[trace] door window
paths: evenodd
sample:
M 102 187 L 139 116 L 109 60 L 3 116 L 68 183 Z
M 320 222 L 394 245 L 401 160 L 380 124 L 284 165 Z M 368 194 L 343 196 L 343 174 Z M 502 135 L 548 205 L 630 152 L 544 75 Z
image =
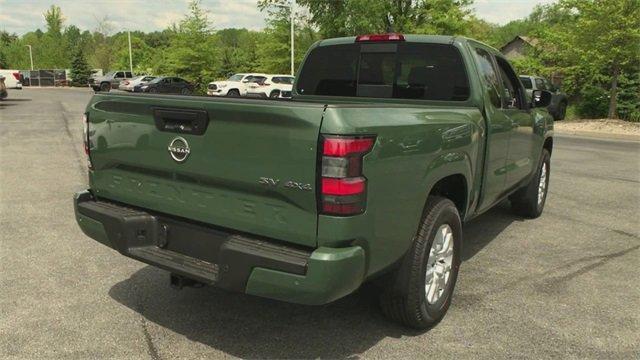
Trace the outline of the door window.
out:
M 526 89 L 532 89 L 533 87 L 533 85 L 530 77 L 522 77 L 521 75 L 520 80 L 521 82 L 525 88 Z
M 115 74 L 115 78 L 122 78 L 124 77 L 124 73 L 122 72 L 118 72 Z
M 127 78 L 132 78 L 132 73 L 130 72 L 125 72 L 126 79 Z
M 524 95 L 516 74 L 507 61 L 498 57 L 496 61 L 500 70 L 503 91 L 502 92 L 504 101 L 503 107 L 509 109 L 525 109 Z
M 498 57 L 496 60 L 500 69 L 500 77 L 502 80 L 502 97 L 504 100 L 503 107 L 506 109 L 525 109 L 524 95 L 516 74 L 506 60 Z
M 535 78 L 536 88 L 539 90 L 548 90 L 548 89 L 543 79 L 539 78 Z
M 500 82 L 496 68 L 491 56 L 485 49 L 475 48 L 475 52 L 481 77 L 484 79 L 491 102 L 496 108 L 500 108 L 502 103 L 501 101 Z

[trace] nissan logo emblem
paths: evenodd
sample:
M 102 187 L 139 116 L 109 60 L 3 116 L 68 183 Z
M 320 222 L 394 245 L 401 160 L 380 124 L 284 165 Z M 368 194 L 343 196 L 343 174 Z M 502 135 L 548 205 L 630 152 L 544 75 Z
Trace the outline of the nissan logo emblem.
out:
M 185 138 L 179 137 L 174 138 L 168 146 L 168 150 L 171 156 L 175 161 L 180 163 L 185 161 L 188 157 L 190 153 L 190 149 L 188 143 Z

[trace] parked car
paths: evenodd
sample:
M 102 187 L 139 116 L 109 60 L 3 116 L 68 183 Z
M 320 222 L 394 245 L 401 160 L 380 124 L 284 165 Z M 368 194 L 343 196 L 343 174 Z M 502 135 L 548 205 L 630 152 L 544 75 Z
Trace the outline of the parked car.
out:
M 97 76 L 89 78 L 89 84 L 94 91 L 103 91 L 107 92 L 113 89 L 117 89 L 121 81 L 133 78 L 133 74 L 128 71 L 112 71 L 103 76 Z
M 158 77 L 145 84 L 139 84 L 134 88 L 134 92 L 160 93 L 167 94 L 174 94 L 189 95 L 193 93 L 194 85 L 184 79 L 177 77 Z
M 0 100 L 1 100 L 5 99 L 8 95 L 7 88 L 5 83 L 5 79 L 6 79 L 4 75 L 0 74 Z
M 15 89 L 22 89 L 23 85 L 21 81 L 20 72 L 19 70 L 0 69 L 0 75 L 4 76 L 5 78 L 5 86 L 6 88 Z
M 263 74 L 236 74 L 223 81 L 215 81 L 208 84 L 207 95 L 214 96 L 229 96 L 231 97 L 246 96 L 246 86 L 251 80 L 257 77 L 263 77 L 267 75 Z
M 246 88 L 247 90 L 246 97 L 280 98 L 291 98 L 292 87 L 295 79 L 292 75 L 267 75 L 254 78 L 248 83 Z
M 552 84 L 546 78 L 538 76 L 521 75 L 520 80 L 525 88 L 529 97 L 534 90 L 540 90 L 549 91 L 552 95 L 551 103 L 547 108 L 549 112 L 554 118 L 554 120 L 563 120 L 566 115 L 566 111 L 568 104 L 568 98 L 567 94 L 561 91 L 559 87 Z
M 113 97 L 97 92 L 89 102 L 84 119 L 90 188 L 75 195 L 75 219 L 85 234 L 122 254 L 169 271 L 172 285 L 178 287 L 207 284 L 259 296 L 308 305 L 326 304 L 349 294 L 368 281 L 377 282 L 382 310 L 389 318 L 415 328 L 429 328 L 442 319 L 450 306 L 462 256 L 462 225 L 508 198 L 515 213 L 531 219 L 542 215 L 547 195 L 553 140 L 553 119 L 545 109 L 552 97 L 548 91 L 534 90 L 531 103 L 510 63 L 498 50 L 465 37 L 383 34 L 322 40 L 311 45 L 294 86 L 292 100 L 285 102 L 219 98 L 139 97 L 129 94 Z M 110 128 L 129 129 L 125 140 Z M 509 283 L 509 277 L 491 280 Z M 507 254 L 494 254 L 497 260 Z
M 129 80 L 124 80 L 120 82 L 119 87 L 118 85 L 119 90 L 128 91 L 134 91 L 135 86 L 140 85 L 145 85 L 149 82 L 156 78 L 154 77 L 156 76 L 151 76 L 141 75 L 143 76 L 138 76 L 133 78 Z

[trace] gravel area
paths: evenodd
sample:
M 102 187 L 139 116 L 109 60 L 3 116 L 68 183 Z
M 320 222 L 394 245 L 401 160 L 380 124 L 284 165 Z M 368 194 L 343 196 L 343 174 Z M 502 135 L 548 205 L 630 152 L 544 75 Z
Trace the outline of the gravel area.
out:
M 583 134 L 593 133 L 596 134 L 605 134 L 622 135 L 626 137 L 640 139 L 640 123 L 636 123 L 613 119 L 579 119 L 581 120 L 565 121 L 559 121 L 555 122 L 555 130 L 560 133 Z

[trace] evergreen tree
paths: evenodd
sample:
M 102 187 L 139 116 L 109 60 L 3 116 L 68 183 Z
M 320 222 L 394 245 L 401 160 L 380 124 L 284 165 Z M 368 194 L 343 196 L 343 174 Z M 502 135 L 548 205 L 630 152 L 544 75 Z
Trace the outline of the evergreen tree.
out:
M 87 84 L 89 80 L 91 74 L 91 70 L 89 66 L 82 50 L 79 46 L 74 55 L 72 62 L 72 83 L 77 86 L 83 86 Z

